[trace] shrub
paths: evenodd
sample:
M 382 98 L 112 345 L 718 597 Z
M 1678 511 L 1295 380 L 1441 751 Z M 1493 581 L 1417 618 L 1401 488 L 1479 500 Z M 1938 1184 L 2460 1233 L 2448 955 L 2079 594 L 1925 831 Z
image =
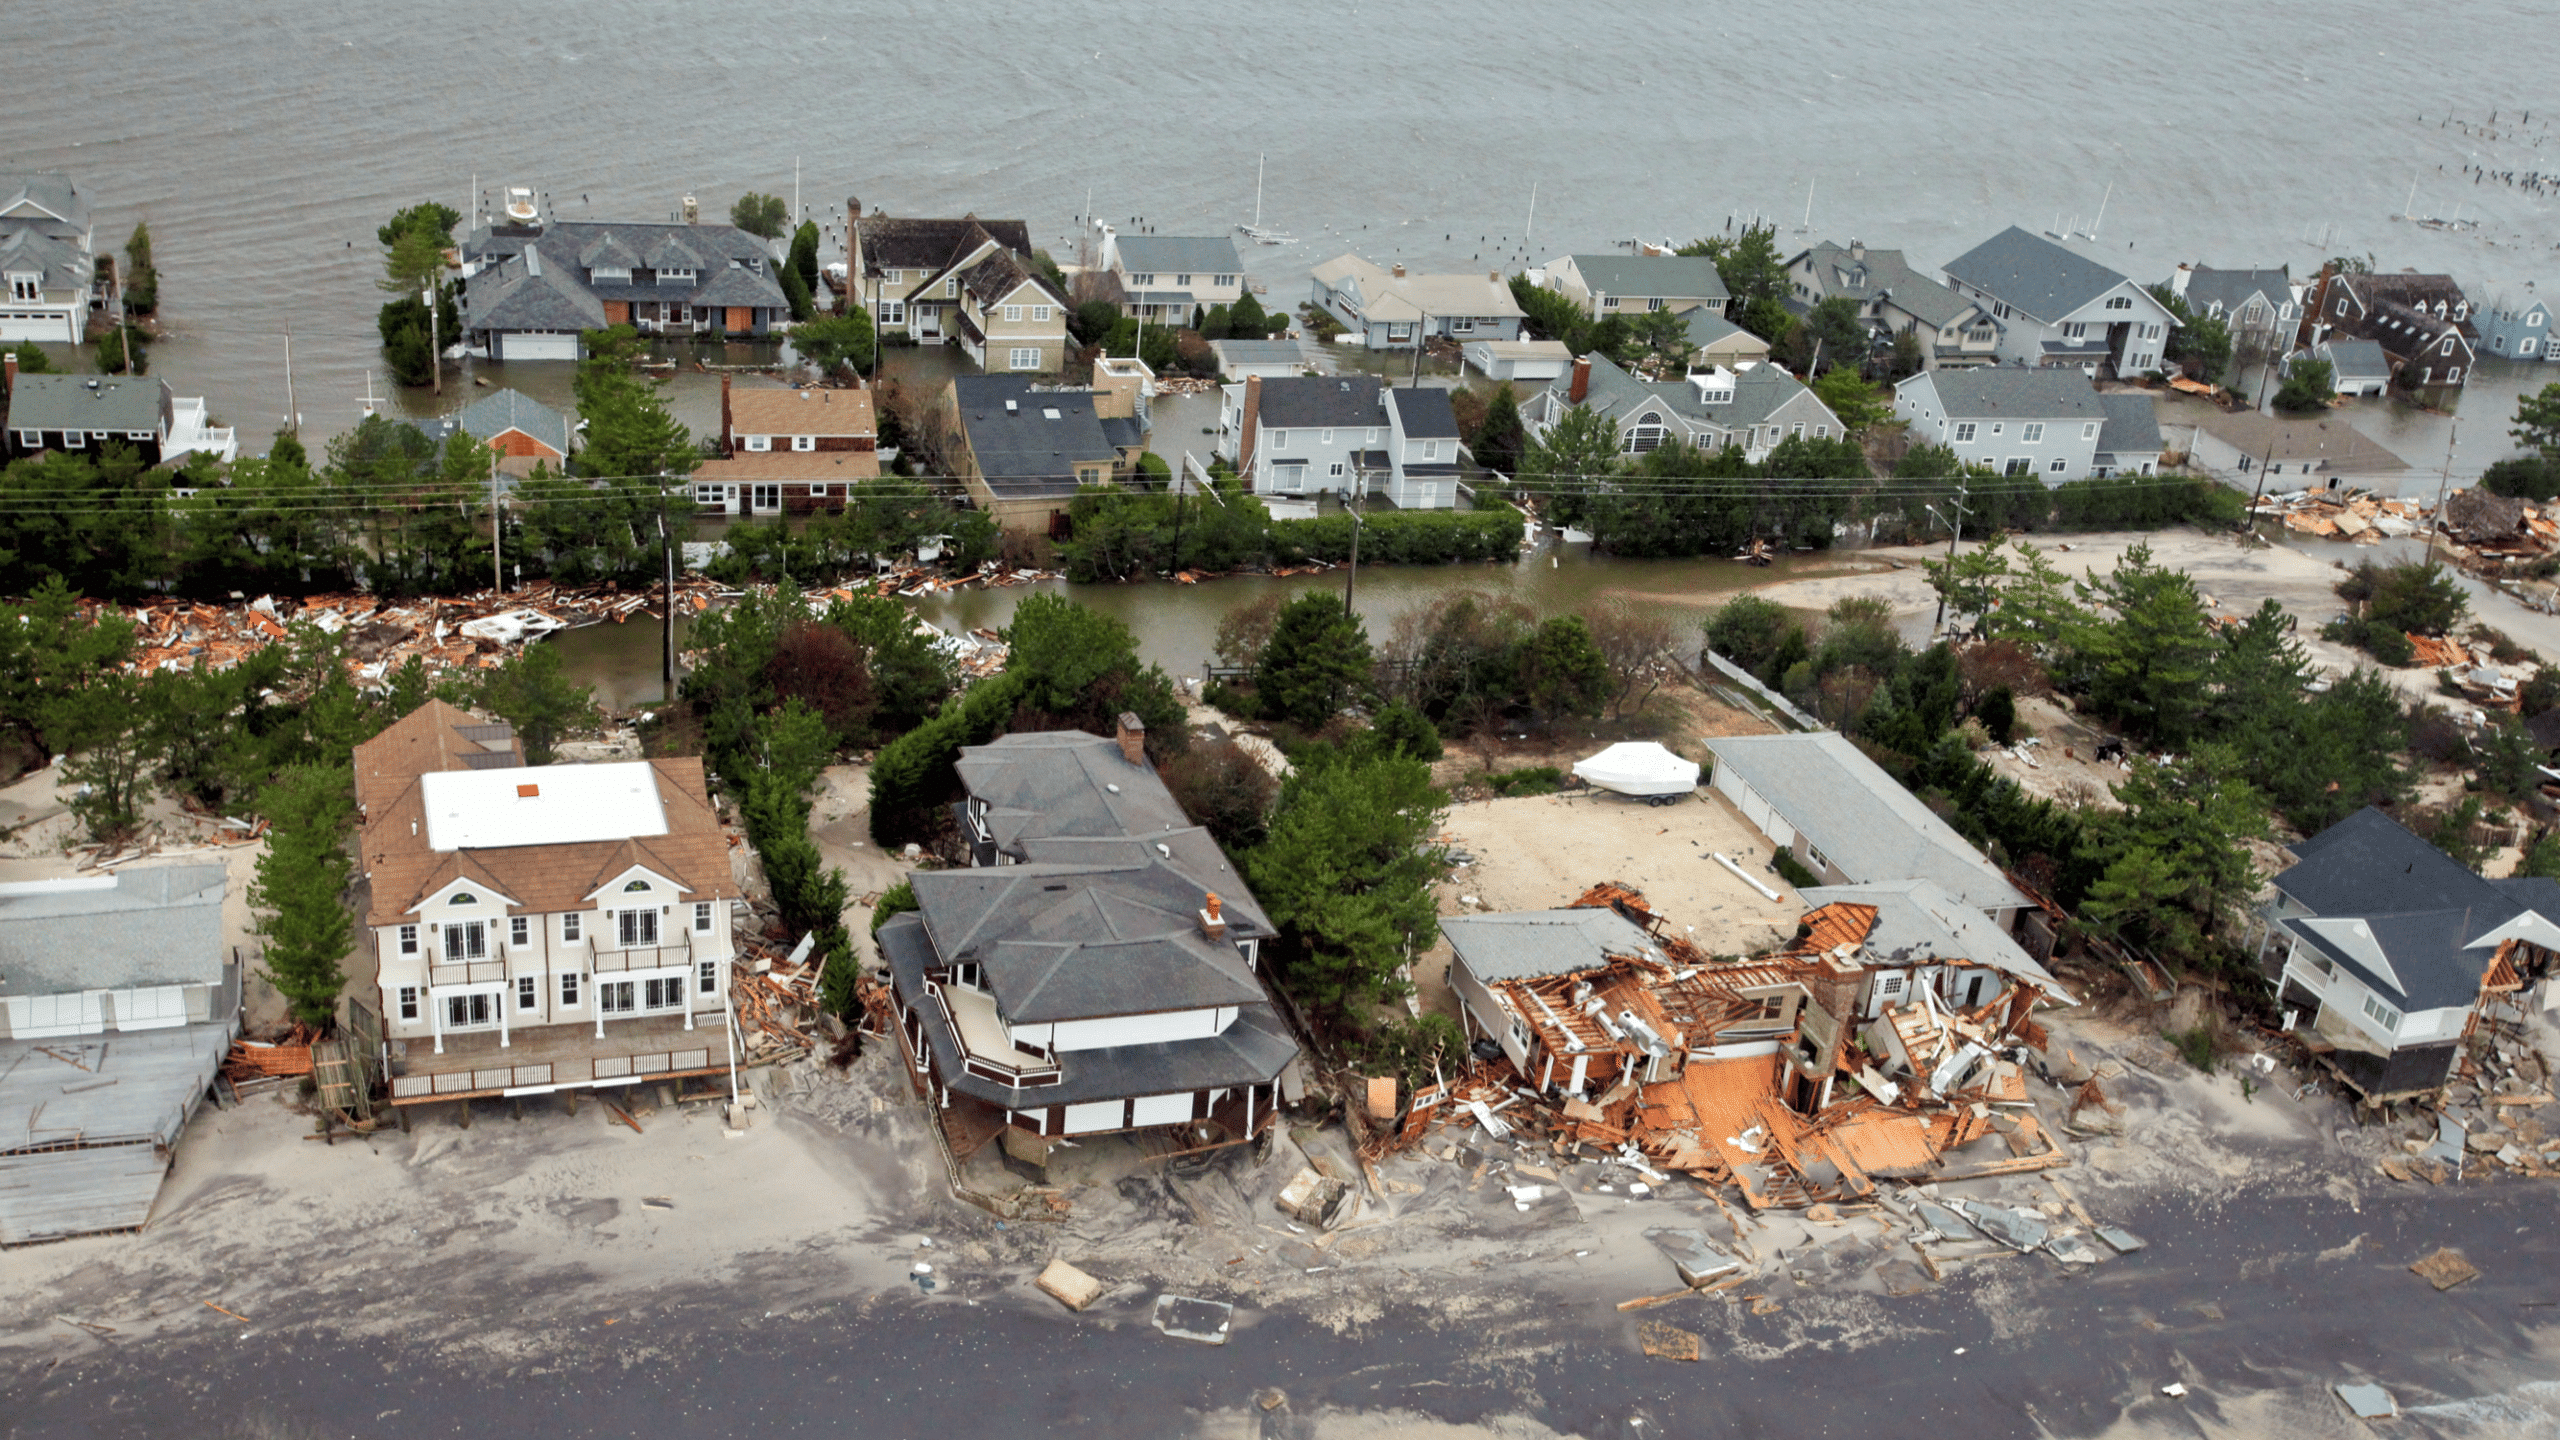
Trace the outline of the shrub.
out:
M 1774 862 L 1776 870 L 1791 885 L 1800 890 L 1818 885 L 1820 880 L 1788 850 L 1780 849 L 1775 853 Z
M 1372 719 L 1368 740 L 1373 750 L 1431 762 L 1440 760 L 1445 752 L 1438 728 L 1418 709 L 1406 703 L 1394 703 L 1381 708 Z
M 1260 699 L 1254 692 L 1229 686 L 1222 682 L 1212 681 L 1202 689 L 1203 703 L 1241 720 L 1255 720 L 1261 717 Z
M 1269 813 L 1278 791 L 1278 783 L 1258 761 L 1230 738 L 1195 745 L 1162 766 L 1161 777 L 1186 814 L 1232 852 L 1259 843 L 1265 832 Z
M 2001 745 L 2009 744 L 2013 736 L 2017 720 L 2014 695 L 2008 686 L 2003 685 L 1991 690 L 1977 710 L 1976 715 L 1992 740 Z
M 1487 787 L 1497 795 L 1505 797 L 1542 795 L 1552 793 L 1560 787 L 1564 778 L 1561 769 L 1551 766 L 1535 766 L 1488 774 L 1482 778 Z

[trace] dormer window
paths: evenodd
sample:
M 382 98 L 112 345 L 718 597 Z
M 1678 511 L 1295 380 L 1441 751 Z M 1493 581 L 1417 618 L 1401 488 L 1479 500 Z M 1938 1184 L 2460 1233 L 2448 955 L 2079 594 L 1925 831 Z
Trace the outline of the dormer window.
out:
M 657 273 L 656 278 L 658 285 L 691 285 L 695 283 L 697 272 L 689 268 L 684 269 L 662 268 Z
M 453 906 L 463 906 L 474 905 L 478 903 L 478 896 L 468 892 L 461 892 L 450 897 L 447 903 Z
M 41 299 L 41 275 L 12 272 L 9 277 L 12 299 L 20 301 L 35 301 Z
M 612 267 L 600 266 L 592 269 L 590 273 L 591 283 L 627 284 L 631 282 L 633 272 L 627 267 Z
M 814 452 L 816 436 L 812 435 L 797 435 L 792 437 L 792 449 L 796 452 Z
M 644 880 L 636 879 L 625 884 L 623 888 L 624 893 L 646 892 L 651 888 L 648 882 Z
M 771 437 L 764 435 L 748 435 L 744 437 L 744 449 L 750 452 L 761 453 L 769 451 L 771 447 Z

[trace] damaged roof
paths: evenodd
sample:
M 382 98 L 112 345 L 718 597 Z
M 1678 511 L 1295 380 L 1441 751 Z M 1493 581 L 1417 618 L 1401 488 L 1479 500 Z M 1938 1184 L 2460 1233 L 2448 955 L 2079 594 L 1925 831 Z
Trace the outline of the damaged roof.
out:
M 1704 741 L 1715 757 L 1719 782 L 1728 769 L 1855 882 L 1929 879 L 1950 895 L 1982 910 L 2022 907 L 2030 902 L 1997 867 L 1843 736 L 1828 732 L 1711 738 Z
M 2054 976 L 1978 908 L 1960 902 L 1930 880 L 1899 881 L 1805 889 L 1799 893 L 1809 904 L 1863 908 L 1874 915 L 1868 930 L 1858 939 L 1869 962 L 1960 962 L 1997 970 L 2027 981 L 2064 1003 L 2076 1003 Z M 1816 941 L 1824 937 L 1826 926 L 1810 915 Z
M 1612 956 L 1640 956 L 1661 962 L 1664 954 L 1644 930 L 1611 909 L 1594 907 L 1444 917 L 1439 924 L 1457 957 L 1478 980 L 1489 983 L 1575 974 L 1606 966 Z

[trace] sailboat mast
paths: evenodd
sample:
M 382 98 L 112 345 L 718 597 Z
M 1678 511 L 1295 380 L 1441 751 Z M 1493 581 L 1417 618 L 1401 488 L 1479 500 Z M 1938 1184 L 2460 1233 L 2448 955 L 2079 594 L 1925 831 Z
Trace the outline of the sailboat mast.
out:
M 1267 162 L 1267 155 L 1258 155 L 1257 168 L 1257 182 L 1253 229 L 1259 232 L 1262 213 L 1262 204 L 1264 173 Z

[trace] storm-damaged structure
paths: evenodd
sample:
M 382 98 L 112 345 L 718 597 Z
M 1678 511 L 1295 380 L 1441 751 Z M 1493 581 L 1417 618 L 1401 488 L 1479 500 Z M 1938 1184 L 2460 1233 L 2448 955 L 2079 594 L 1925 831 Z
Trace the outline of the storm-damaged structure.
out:
M 1485 1064 L 1467 1078 L 1417 1095 L 1403 1134 L 1416 1136 L 1437 1117 L 1474 1118 L 1497 1134 L 1544 1125 L 1558 1149 L 1736 1185 L 1754 1208 L 1857 1198 L 1886 1178 L 1952 1178 L 2043 1169 L 2064 1157 L 2034 1113 L 2022 1069 L 2047 1038 L 2033 1016 L 2039 1005 L 2074 1003 L 2049 973 L 1981 912 L 1925 880 L 1810 889 L 1811 909 L 1788 948 L 1749 960 L 1715 961 L 1667 930 L 1634 890 L 1603 884 L 1563 910 L 1444 918 L 1466 1028 Z

